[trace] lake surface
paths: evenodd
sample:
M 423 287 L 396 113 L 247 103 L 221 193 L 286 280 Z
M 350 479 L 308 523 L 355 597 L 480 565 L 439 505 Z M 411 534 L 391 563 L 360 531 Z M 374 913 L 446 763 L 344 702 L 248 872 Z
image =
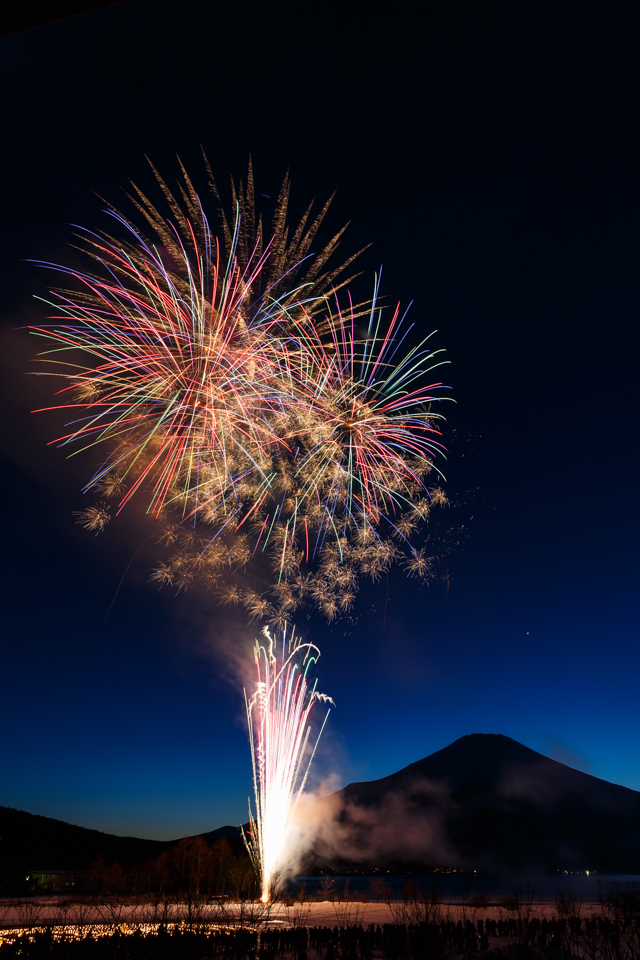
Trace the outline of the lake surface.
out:
M 349 894 L 364 894 L 373 899 L 370 885 L 372 880 L 381 881 L 390 889 L 392 898 L 401 897 L 403 886 L 408 882 L 416 882 L 421 892 L 437 891 L 444 902 L 466 899 L 482 894 L 491 902 L 495 903 L 505 896 L 517 896 L 525 900 L 542 903 L 554 903 L 560 896 L 573 898 L 585 902 L 598 902 L 600 898 L 615 890 L 632 890 L 640 893 L 640 875 L 613 875 L 580 873 L 551 875 L 532 875 L 472 874 L 450 874 L 398 876 L 379 874 L 368 876 L 355 875 L 326 878 L 333 881 L 334 891 L 329 896 L 344 894 L 345 886 Z M 289 880 L 288 889 L 292 897 L 297 896 L 303 886 L 307 894 L 319 899 L 327 892 L 325 878 L 300 876 Z

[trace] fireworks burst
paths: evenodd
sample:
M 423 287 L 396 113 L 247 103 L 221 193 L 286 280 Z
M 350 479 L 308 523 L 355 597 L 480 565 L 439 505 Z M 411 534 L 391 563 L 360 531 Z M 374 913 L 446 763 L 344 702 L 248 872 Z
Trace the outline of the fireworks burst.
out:
M 95 533 L 96 535 L 105 529 L 111 518 L 109 511 L 102 502 L 89 507 L 82 511 L 75 511 L 74 514 L 77 518 L 76 522 L 87 530 Z
M 423 384 L 425 378 L 438 363 L 433 361 L 438 351 L 429 350 L 425 341 L 394 362 L 398 346 L 396 334 L 401 325 L 399 304 L 381 335 L 382 313 L 377 307 L 377 282 L 365 338 L 358 340 L 352 311 L 345 316 L 339 308 L 329 319 L 330 339 L 322 338 L 311 323 L 300 328 L 299 349 L 294 353 L 300 368 L 297 379 L 306 401 L 297 438 L 302 447 L 292 465 L 292 488 L 289 500 L 295 495 L 296 506 L 312 501 L 317 518 L 318 540 L 324 540 L 331 529 L 339 538 L 353 532 L 363 540 L 376 538 L 374 532 L 384 518 L 406 540 L 416 524 L 401 515 L 422 487 L 421 475 L 431 470 L 434 454 L 442 451 L 436 422 L 444 418 L 430 409 L 441 383 Z
M 352 608 L 361 575 L 376 580 L 398 560 L 412 577 L 430 578 L 431 564 L 411 539 L 420 534 L 433 506 L 446 502 L 441 489 L 427 483 L 442 448 L 436 409 L 444 384 L 432 381 L 433 369 L 443 363 L 427 340 L 402 353 L 402 344 L 409 331 L 398 306 L 386 322 L 378 299 L 378 280 L 367 304 L 341 304 L 339 290 L 353 257 L 331 270 L 326 263 L 336 251 L 343 229 L 314 255 L 311 250 L 329 203 L 313 218 L 310 206 L 294 230 L 287 225 L 289 179 L 280 188 L 268 241 L 257 215 L 251 166 L 246 185 L 232 186 L 235 219 L 226 218 L 213 177 L 209 179 L 221 222 L 217 237 L 184 168 L 177 198 L 156 172 L 172 216 L 164 219 L 150 200 L 135 187 L 134 203 L 154 233 L 148 238 L 112 207 L 108 211 L 125 239 L 82 232 L 94 268 L 89 273 L 55 267 L 73 278 L 77 289 L 54 291 L 56 314 L 32 332 L 54 343 L 46 355 L 47 374 L 63 378 L 59 406 L 72 415 L 69 430 L 58 441 L 62 447 L 106 447 L 107 455 L 85 488 L 113 501 L 116 517 L 134 497 L 146 499 L 147 512 L 160 526 L 158 541 L 170 550 L 150 576 L 152 581 L 180 592 L 199 582 L 214 588 L 225 603 L 243 605 L 252 618 L 262 617 L 279 630 L 299 608 L 313 606 L 331 620 Z M 96 534 L 106 527 L 111 514 L 102 502 L 79 513 L 79 522 Z M 242 572 L 252 565 L 254 589 L 245 590 Z
M 283 632 L 280 647 L 265 627 L 266 644 L 256 642 L 255 651 L 257 678 L 255 693 L 246 702 L 253 768 L 256 814 L 250 813 L 250 836 L 245 836 L 245 842 L 261 884 L 262 899 L 265 903 L 276 893 L 286 871 L 285 844 L 288 828 L 295 805 L 303 790 L 317 744 L 328 715 L 327 711 L 315 744 L 311 748 L 309 718 L 316 701 L 333 704 L 330 698 L 316 691 L 317 681 L 311 682 L 310 673 L 319 655 L 318 648 Z

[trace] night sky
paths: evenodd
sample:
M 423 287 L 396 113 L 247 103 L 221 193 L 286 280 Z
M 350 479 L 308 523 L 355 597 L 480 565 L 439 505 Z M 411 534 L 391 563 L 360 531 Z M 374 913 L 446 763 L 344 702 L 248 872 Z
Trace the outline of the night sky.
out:
M 169 178 L 177 174 L 176 153 L 205 191 L 199 147 L 203 143 L 219 181 L 243 175 L 251 153 L 259 192 L 273 197 L 287 168 L 292 172 L 294 213 L 337 190 L 327 229 L 351 220 L 342 248 L 346 255 L 371 242 L 361 260 L 363 296 L 381 263 L 387 297 L 409 303 L 415 328 L 448 349 L 445 378 L 457 403 L 447 405 L 447 489 L 452 502 L 435 526 L 433 552 L 441 555 L 436 582 L 421 588 L 395 570 L 382 584 L 361 587 L 354 625 L 302 618 L 299 628 L 322 648 L 321 687 L 336 700 L 316 775 L 337 774 L 336 785 L 389 774 L 471 732 L 501 733 L 589 773 L 640 790 L 638 417 L 640 168 L 640 9 L 636 2 L 440 2 L 393 4 L 222 4 L 199 0 L 128 0 L 118 5 L 0 39 L 2 210 L 2 440 L 3 530 L 0 803 L 110 832 L 167 839 L 244 821 L 251 780 L 241 689 L 223 651 L 249 649 L 257 629 L 232 621 L 209 594 L 160 592 L 146 580 L 155 556 L 151 542 L 139 551 L 105 620 L 123 572 L 149 533 L 137 506 L 97 539 L 73 523 L 95 461 L 48 446 L 60 421 L 29 410 L 51 402 L 48 384 L 24 375 L 38 346 L 21 327 L 44 318 L 48 277 L 27 259 L 80 263 L 69 245 L 73 222 L 95 230 L 108 225 L 99 196 L 122 205 L 128 179 L 154 191 L 145 155 Z

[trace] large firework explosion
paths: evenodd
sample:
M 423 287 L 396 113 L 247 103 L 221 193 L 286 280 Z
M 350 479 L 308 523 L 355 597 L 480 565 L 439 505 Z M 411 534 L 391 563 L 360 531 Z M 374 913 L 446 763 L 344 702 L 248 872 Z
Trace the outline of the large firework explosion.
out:
M 143 498 L 166 554 L 150 578 L 179 592 L 199 582 L 215 589 L 222 603 L 243 605 L 250 615 L 281 629 L 301 607 L 315 606 L 330 620 L 352 609 L 361 575 L 377 579 L 397 560 L 410 575 L 429 579 L 431 566 L 422 531 L 432 508 L 446 501 L 439 486 L 429 482 L 440 447 L 436 403 L 442 383 L 429 381 L 440 361 L 427 340 L 403 353 L 401 345 L 408 332 L 399 308 L 382 313 L 376 280 L 371 300 L 354 306 L 345 287 L 354 257 L 329 268 L 345 228 L 312 253 L 330 200 L 313 217 L 311 204 L 294 229 L 288 224 L 289 178 L 280 189 L 269 231 L 258 217 L 251 165 L 245 185 L 232 183 L 233 216 L 227 217 L 208 164 L 210 188 L 220 224 L 214 231 L 185 168 L 174 192 L 156 172 L 170 214 L 166 218 L 136 186 L 129 198 L 148 226 L 145 234 L 114 208 L 107 208 L 119 236 L 79 231 L 92 268 L 84 272 L 48 264 L 73 279 L 73 289 L 52 291 L 50 323 L 31 329 L 53 343 L 45 353 L 46 373 L 63 379 L 58 405 L 72 414 L 68 432 L 57 441 L 64 447 L 102 447 L 108 452 L 84 490 L 100 498 L 78 514 L 78 522 L 97 534 L 134 497 Z M 245 588 L 247 567 L 259 589 Z

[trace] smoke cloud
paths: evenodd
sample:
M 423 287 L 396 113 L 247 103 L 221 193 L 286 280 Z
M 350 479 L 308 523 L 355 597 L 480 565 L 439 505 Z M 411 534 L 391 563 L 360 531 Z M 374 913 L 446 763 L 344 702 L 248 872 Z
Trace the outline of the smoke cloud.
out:
M 399 860 L 435 865 L 442 864 L 455 865 L 459 860 L 447 840 L 444 824 L 446 808 L 451 804 L 445 785 L 422 779 L 406 785 L 402 792 L 387 792 L 376 805 L 367 804 L 336 790 L 335 778 L 329 778 L 318 790 L 303 797 L 296 807 L 288 838 L 287 859 L 287 873 L 298 873 L 310 866 L 349 864 L 371 867 L 380 866 Z

